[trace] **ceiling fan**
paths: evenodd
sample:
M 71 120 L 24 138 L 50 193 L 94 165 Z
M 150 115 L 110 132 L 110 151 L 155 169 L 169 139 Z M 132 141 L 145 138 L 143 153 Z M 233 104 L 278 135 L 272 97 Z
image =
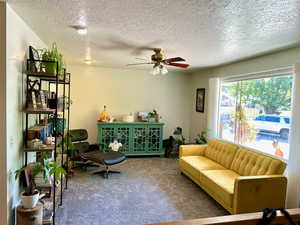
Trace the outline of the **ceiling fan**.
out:
M 190 64 L 178 63 L 186 60 L 180 57 L 168 58 L 164 58 L 163 54 L 162 53 L 161 54 L 162 50 L 161 48 L 149 48 L 149 50 L 153 50 L 155 52 L 154 53 L 151 57 L 151 62 L 146 62 L 130 64 L 127 64 L 127 66 L 131 66 L 149 64 L 153 64 L 153 69 L 151 72 L 151 74 L 156 75 L 160 74 L 164 75 L 168 73 L 168 71 L 166 67 L 164 66 L 171 66 L 183 68 L 187 68 L 189 65 Z

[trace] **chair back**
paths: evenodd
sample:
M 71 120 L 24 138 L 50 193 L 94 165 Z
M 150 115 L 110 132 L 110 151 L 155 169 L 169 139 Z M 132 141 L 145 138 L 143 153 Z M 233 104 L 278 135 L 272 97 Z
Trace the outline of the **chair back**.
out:
M 84 141 L 88 139 L 88 133 L 86 129 L 73 129 L 71 130 L 70 131 L 71 141 L 74 142 L 80 142 Z
M 72 129 L 71 131 L 70 129 L 70 134 L 71 140 L 73 144 L 72 155 L 73 158 L 81 158 L 80 155 L 80 154 L 85 152 L 89 150 L 89 142 L 87 141 L 88 137 L 88 133 L 86 129 Z

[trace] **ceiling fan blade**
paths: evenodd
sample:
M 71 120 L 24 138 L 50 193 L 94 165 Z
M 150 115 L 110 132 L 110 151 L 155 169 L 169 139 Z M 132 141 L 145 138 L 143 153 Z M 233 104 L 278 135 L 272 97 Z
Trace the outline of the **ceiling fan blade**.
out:
M 138 63 L 128 64 L 125 66 L 131 66 L 140 65 L 151 64 L 155 64 L 151 62 L 147 62 L 149 63 Z
M 151 46 L 159 46 L 161 45 L 163 41 L 161 40 L 156 40 L 149 43 L 147 43 L 140 45 L 140 44 L 129 41 L 123 39 L 118 36 L 109 36 L 106 40 L 97 42 L 92 42 L 90 43 L 102 50 L 110 50 L 108 51 L 115 50 L 119 51 L 121 50 L 130 51 L 132 55 L 140 55 L 144 51 L 150 50 L 154 50 L 155 48 Z
M 149 61 L 146 59 L 142 58 L 138 58 L 136 57 L 137 60 L 145 61 Z
M 186 60 L 180 57 L 175 57 L 173 58 L 164 59 L 163 62 L 170 63 L 171 62 L 175 62 L 184 61 Z
M 185 68 L 189 67 L 189 64 L 175 63 L 169 62 L 171 63 L 166 63 L 166 65 L 168 65 L 178 67 Z

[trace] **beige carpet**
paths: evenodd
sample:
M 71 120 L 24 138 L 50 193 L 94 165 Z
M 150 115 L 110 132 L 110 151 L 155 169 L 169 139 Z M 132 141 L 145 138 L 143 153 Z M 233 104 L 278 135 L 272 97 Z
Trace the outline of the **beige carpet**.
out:
M 90 168 L 87 172 L 79 171 L 69 180 L 69 189 L 64 192 L 64 197 L 63 206 L 57 210 L 56 219 L 56 225 L 136 225 L 187 219 L 191 219 L 208 217 L 226 215 L 226 211 L 199 187 L 186 177 L 180 174 L 177 160 L 156 157 L 154 158 L 129 158 L 123 163 L 112 167 L 123 172 L 120 174 L 114 174 L 110 175 L 109 179 L 104 179 L 99 175 L 93 175 L 92 171 L 96 169 Z

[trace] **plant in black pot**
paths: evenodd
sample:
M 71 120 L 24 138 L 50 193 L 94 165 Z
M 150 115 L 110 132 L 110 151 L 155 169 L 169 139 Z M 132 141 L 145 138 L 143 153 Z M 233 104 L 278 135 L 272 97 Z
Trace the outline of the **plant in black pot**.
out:
M 21 175 L 25 173 L 26 179 L 26 185 L 27 183 L 25 190 L 22 194 L 22 206 L 25 208 L 34 208 L 38 202 L 39 198 L 39 192 L 36 188 L 36 184 L 35 179 L 38 175 L 42 174 L 44 178 L 44 180 L 48 180 L 52 177 L 54 177 L 56 181 L 60 179 L 62 175 L 66 173 L 64 169 L 55 161 L 48 157 L 46 153 L 43 153 L 38 161 L 34 165 L 28 166 L 23 167 L 15 171 L 15 179 L 17 180 Z
M 180 127 L 176 127 L 176 128 L 173 133 L 174 137 L 175 135 L 173 142 L 174 143 L 173 146 L 173 154 L 177 157 L 179 153 L 179 149 L 180 145 L 184 145 L 185 143 L 185 139 L 183 135 L 183 129 Z

